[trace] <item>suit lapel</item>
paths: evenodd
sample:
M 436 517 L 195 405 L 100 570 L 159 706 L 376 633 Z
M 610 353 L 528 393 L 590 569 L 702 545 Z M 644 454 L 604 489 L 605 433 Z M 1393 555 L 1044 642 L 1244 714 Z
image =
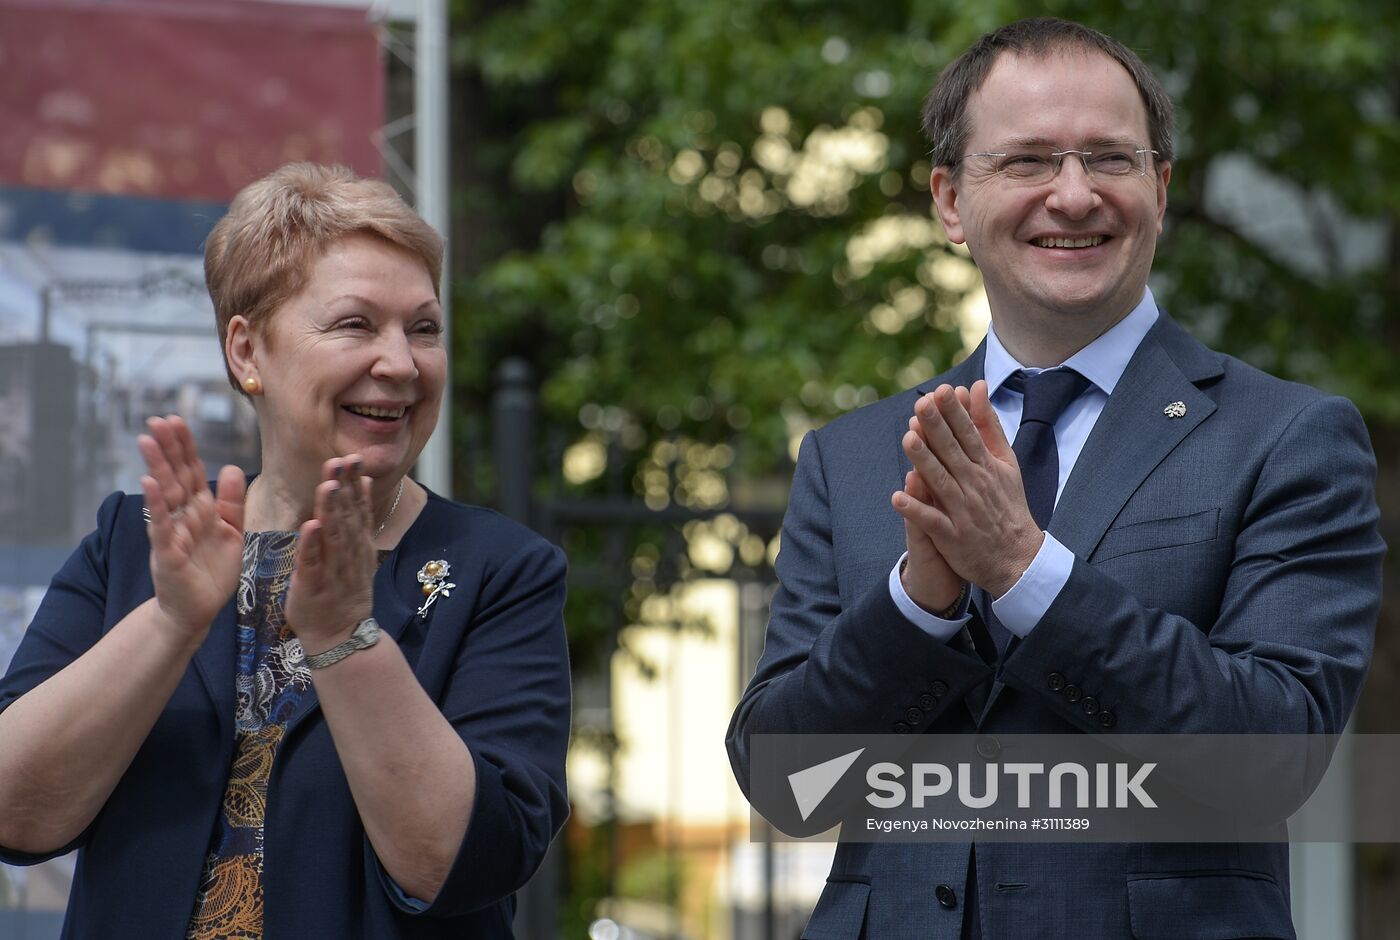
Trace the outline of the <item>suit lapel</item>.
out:
M 984 365 L 986 345 L 985 337 L 978 347 L 961 362 L 927 382 L 916 387 L 915 391 L 919 396 L 933 391 L 941 385 L 945 384 L 970 387 L 975 381 L 984 377 Z
M 1079 558 L 1087 560 L 1132 494 L 1172 450 L 1217 408 L 1214 402 L 1198 389 L 1189 372 L 1210 371 L 1207 363 L 1197 363 L 1183 340 L 1206 352 L 1164 315 L 1140 345 L 1111 396 L 1076 461 L 1047 529 Z M 1186 372 L 1168 352 L 1174 344 L 1187 354 Z M 1180 402 L 1185 408 L 1184 416 L 1170 417 L 1164 412 L 1168 405 Z
M 193 665 L 213 703 L 218 720 L 221 744 L 231 743 L 234 734 L 235 720 L 234 712 L 235 688 L 236 632 L 237 628 L 236 601 L 231 599 L 214 619 L 205 640 L 193 657 Z

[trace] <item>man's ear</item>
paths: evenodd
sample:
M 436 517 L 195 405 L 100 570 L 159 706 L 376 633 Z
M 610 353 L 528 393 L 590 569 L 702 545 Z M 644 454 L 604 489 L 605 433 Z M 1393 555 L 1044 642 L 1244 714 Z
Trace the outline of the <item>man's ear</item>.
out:
M 959 184 L 953 167 L 939 165 L 933 168 L 930 181 L 930 189 L 935 210 L 943 226 L 948 239 L 955 244 L 963 244 L 966 240 L 963 230 L 959 208 Z
M 1170 163 L 1166 163 L 1161 168 L 1158 174 L 1156 189 L 1158 206 L 1156 231 L 1158 235 L 1162 234 L 1164 216 L 1167 204 L 1167 188 L 1170 180 L 1172 167 Z
M 225 333 L 224 347 L 225 355 L 229 368 L 238 382 L 243 385 L 248 378 L 259 378 L 259 371 L 256 359 L 254 331 L 248 319 L 242 315 L 235 315 L 229 320 Z

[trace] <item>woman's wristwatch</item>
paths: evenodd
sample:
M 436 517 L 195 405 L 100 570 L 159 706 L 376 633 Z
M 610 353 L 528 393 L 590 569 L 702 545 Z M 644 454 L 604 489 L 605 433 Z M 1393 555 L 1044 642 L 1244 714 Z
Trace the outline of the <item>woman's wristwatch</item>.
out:
M 312 669 L 321 669 L 337 663 L 359 650 L 368 648 L 376 644 L 380 637 L 380 628 L 373 616 L 360 621 L 348 639 L 320 653 L 306 656 L 306 663 Z

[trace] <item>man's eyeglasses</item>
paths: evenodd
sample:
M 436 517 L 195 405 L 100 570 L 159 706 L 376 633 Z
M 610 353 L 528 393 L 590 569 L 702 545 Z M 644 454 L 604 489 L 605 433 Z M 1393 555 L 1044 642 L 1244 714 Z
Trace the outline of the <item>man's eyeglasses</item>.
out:
M 1078 155 L 1088 176 L 1100 181 L 1111 181 L 1145 176 L 1152 157 L 1158 156 L 1157 151 L 1149 149 L 1114 149 L 1092 152 L 1076 150 L 1054 151 L 1047 149 L 1028 149 L 1015 152 L 979 152 L 966 154 L 964 160 L 976 160 L 984 171 L 1016 183 L 1037 184 L 1047 183 L 1057 176 L 1067 155 Z

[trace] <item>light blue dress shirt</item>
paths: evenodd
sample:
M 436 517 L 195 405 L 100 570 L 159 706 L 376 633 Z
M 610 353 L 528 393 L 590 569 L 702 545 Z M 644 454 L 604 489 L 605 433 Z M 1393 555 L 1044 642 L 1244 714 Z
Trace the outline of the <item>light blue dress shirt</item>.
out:
M 1138 346 L 1156 321 L 1159 314 L 1151 290 L 1146 288 L 1142 300 L 1127 316 L 1063 363 L 1091 381 L 1089 387 L 1065 409 L 1054 426 L 1059 460 L 1059 477 L 1056 493 L 1057 501 L 1093 428 Z M 991 604 L 997 618 L 1014 636 L 1025 637 L 1039 622 L 1069 578 L 1075 556 L 1048 532 L 1038 553 L 1016 584 Z M 1004 387 L 1008 378 L 1021 368 L 1032 374 L 1043 370 L 1022 366 L 1003 346 L 992 327 L 988 330 L 984 367 L 990 402 L 1009 441 L 1015 439 L 1023 407 L 1023 394 Z M 889 576 L 889 590 L 896 605 L 909 620 L 934 637 L 946 641 L 957 635 L 970 618 L 965 609 L 958 619 L 944 620 L 918 606 L 905 592 L 899 574 L 907 553 L 895 565 Z

